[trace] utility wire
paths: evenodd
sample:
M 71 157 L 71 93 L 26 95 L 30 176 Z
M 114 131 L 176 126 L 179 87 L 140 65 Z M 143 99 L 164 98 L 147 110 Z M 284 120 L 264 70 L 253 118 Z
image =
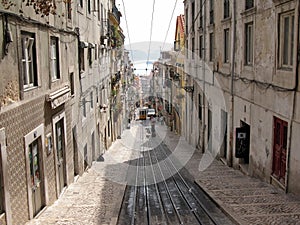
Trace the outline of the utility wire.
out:
M 271 88 L 276 91 L 281 92 L 285 92 L 294 91 L 294 89 L 292 88 L 288 88 L 282 87 L 269 83 L 253 79 L 249 79 L 245 77 L 241 77 L 235 74 L 234 76 L 234 80 L 236 81 L 239 80 L 246 84 L 252 83 L 256 85 L 259 89 L 264 90 Z M 187 35 L 186 34 L 184 38 L 184 42 L 186 41 L 189 35 L 190 34 L 194 31 L 193 30 L 192 28 L 202 11 L 204 6 L 205 5 L 207 0 L 204 0 L 201 7 L 196 16 L 192 22 L 192 24 Z M 227 74 L 223 73 L 220 71 L 213 71 L 225 77 L 231 77 L 231 74 Z M 177 56 L 177 58 L 182 49 L 180 46 L 180 51 L 178 51 Z
M 129 33 L 129 29 L 127 19 L 125 7 L 124 0 L 122 0 L 123 8 L 124 15 L 126 24 L 127 33 L 128 37 L 129 45 L 131 56 L 132 61 L 134 62 L 134 58 L 132 49 L 131 44 L 130 36 Z
M 148 67 L 148 65 L 150 55 L 150 51 L 152 36 L 153 23 L 153 19 L 155 7 L 155 0 L 153 0 L 152 16 L 151 21 L 150 34 L 150 38 L 148 52 L 147 61 L 146 63 Z
M 174 6 L 171 17 L 169 23 L 165 38 L 163 43 L 162 52 L 164 49 L 165 45 L 168 33 L 169 33 L 169 31 L 172 21 L 174 14 L 177 4 L 177 1 L 179 0 L 176 0 Z

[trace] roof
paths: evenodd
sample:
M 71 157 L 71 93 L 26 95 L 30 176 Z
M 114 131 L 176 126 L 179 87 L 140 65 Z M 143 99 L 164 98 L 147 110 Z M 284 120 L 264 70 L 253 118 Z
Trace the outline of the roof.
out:
M 183 14 L 179 14 L 181 15 L 177 16 L 176 23 L 175 39 L 176 41 L 177 37 L 178 32 L 179 33 L 184 34 L 185 32 L 185 18 Z

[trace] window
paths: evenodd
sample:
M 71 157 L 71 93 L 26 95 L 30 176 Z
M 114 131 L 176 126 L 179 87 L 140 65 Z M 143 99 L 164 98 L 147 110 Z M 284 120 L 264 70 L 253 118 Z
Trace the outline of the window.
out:
M 199 19 L 200 21 L 199 28 L 203 28 L 204 24 L 202 23 L 204 22 L 203 15 L 203 6 L 202 8 L 203 4 L 203 0 L 200 0 L 199 7 L 200 7 L 199 14 Z
M 212 61 L 214 60 L 214 33 L 210 33 L 209 36 L 209 42 L 210 40 L 209 47 L 209 60 Z
M 93 92 L 90 92 L 90 106 L 92 110 L 94 107 L 94 103 Z
M 37 86 L 37 77 L 36 66 L 37 68 L 36 62 L 36 58 L 35 39 L 35 35 L 31 33 L 23 32 L 21 33 L 22 49 L 22 73 L 24 88 L 28 88 L 30 87 Z
M 84 48 L 80 48 L 80 72 L 83 72 L 85 69 L 85 63 L 84 52 Z
M 95 60 L 99 59 L 98 58 L 98 50 L 97 52 L 98 48 L 97 44 L 95 44 L 94 52 Z
M 97 0 L 97 11 L 98 21 L 101 21 L 101 13 L 100 4 L 100 0 Z
M 110 136 L 110 122 L 109 120 L 107 125 L 108 129 L 108 133 L 107 134 L 109 138 Z
M 192 59 L 194 59 L 195 45 L 195 38 L 192 38 Z
M 89 15 L 91 12 L 91 0 L 87 0 L 87 8 Z
M 83 7 L 83 0 L 78 0 L 78 3 L 80 7 Z
M 214 24 L 214 0 L 210 0 L 210 24 Z
M 92 161 L 96 160 L 96 156 L 95 141 L 95 132 L 93 131 L 91 136 L 91 140 L 92 154 Z
M 92 48 L 88 48 L 88 56 L 87 56 L 90 68 L 92 65 Z
M 96 91 L 96 104 L 99 104 L 99 90 L 97 86 Z
M 280 15 L 279 22 L 279 64 L 281 68 L 286 68 L 290 69 L 293 65 L 293 61 L 294 57 L 293 58 L 294 51 L 293 53 L 294 41 L 294 12 L 289 12 Z
M 85 144 L 84 147 L 84 168 L 87 168 L 88 164 L 88 153 L 87 144 Z
M 192 24 L 192 31 L 194 31 L 195 27 L 194 29 L 195 22 L 194 24 L 195 20 L 195 2 L 192 2 L 192 13 L 191 11 L 192 15 L 191 14 L 192 18 L 192 22 L 191 20 Z
M 229 16 L 230 12 L 230 4 L 229 0 L 224 0 L 224 19 L 229 18 L 230 14 Z
M 74 76 L 74 72 L 71 72 L 70 75 L 70 87 L 71 91 L 70 89 L 71 93 L 71 96 L 74 96 L 75 94 L 75 82 L 74 78 L 75 80 Z
M 59 57 L 58 38 L 56 37 L 51 37 L 50 40 L 50 68 L 52 81 L 60 78 L 59 63 Z
M 228 28 L 224 30 L 224 62 L 227 63 L 229 62 L 229 43 L 230 45 L 229 40 L 229 30 Z
M 67 4 L 67 16 L 68 20 L 71 20 L 72 18 L 72 14 L 71 1 L 68 1 Z
M 86 101 L 84 97 L 82 100 L 83 117 L 86 118 L 86 114 L 87 116 L 86 111 Z
M 100 3 L 100 8 L 101 6 L 100 12 L 100 16 L 102 20 L 102 22 L 105 18 L 104 9 L 105 11 L 103 4 L 104 3 Z
M 200 35 L 199 38 L 199 56 L 202 60 L 203 56 L 203 35 Z
M 188 46 L 189 48 L 188 44 L 188 40 L 186 40 L 186 44 L 185 44 L 187 52 L 186 55 L 185 53 L 187 60 L 189 57 L 189 50 Z
M 187 20 L 189 19 L 188 16 L 189 11 L 188 13 L 188 7 L 185 11 L 185 28 L 186 36 L 188 36 L 189 31 L 188 27 L 188 23 L 189 21 Z
M 248 9 L 250 9 L 254 7 L 254 0 L 246 0 L 245 3 L 245 7 L 246 11 Z
M 201 120 L 202 120 L 202 98 L 201 94 L 198 94 L 198 119 Z
M 247 23 L 245 26 L 245 64 L 248 65 L 252 65 L 253 63 L 253 23 L 251 22 L 252 23 Z

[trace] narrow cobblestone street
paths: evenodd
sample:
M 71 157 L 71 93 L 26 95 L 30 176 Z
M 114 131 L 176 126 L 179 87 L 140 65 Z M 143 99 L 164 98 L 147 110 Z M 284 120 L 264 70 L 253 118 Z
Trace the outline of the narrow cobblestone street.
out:
M 79 177 L 77 181 L 72 184 L 64 191 L 59 199 L 52 205 L 48 207 L 36 218 L 26 224 L 28 225 L 35 224 L 47 225 L 54 224 L 67 224 L 78 225 L 84 224 L 88 225 L 95 224 L 116 224 L 120 202 L 122 201 L 125 185 L 112 181 L 109 177 L 113 172 L 117 172 L 122 177 L 122 173 L 126 176 L 126 170 L 122 171 L 114 171 L 109 169 L 112 164 L 117 162 L 114 160 L 127 161 L 130 157 L 130 152 L 120 145 L 118 141 L 109 149 L 109 151 L 104 154 L 102 162 L 94 162 L 93 166 L 84 173 L 82 177 Z M 114 162 L 112 162 L 112 157 Z
M 286 194 L 282 191 L 266 183 L 254 178 L 251 178 L 234 169 L 228 167 L 219 161 L 214 159 L 210 159 L 208 155 L 204 155 L 194 152 L 193 156 L 186 165 L 186 168 L 194 178 L 196 183 L 220 206 L 220 208 L 238 224 L 277 225 L 289 224 L 291 225 L 300 224 L 300 199 L 290 194 Z M 110 224 L 116 224 L 126 184 L 121 180 L 126 178 L 127 167 L 115 166 L 136 158 L 133 150 L 123 144 L 122 139 L 127 138 L 137 122 L 133 122 L 131 129 L 125 130 L 121 139 L 117 140 L 113 145 L 103 156 L 103 161 L 94 162 L 92 167 L 85 172 L 84 175 L 66 189 L 58 200 L 53 205 L 48 207 L 34 219 L 25 225 L 42 224 L 70 224 L 74 225 L 85 224 L 99 224 L 103 225 Z M 172 149 L 180 148 L 183 151 L 179 154 L 188 155 L 193 149 L 182 138 L 171 132 L 164 126 L 159 125 L 156 127 L 158 135 L 165 135 L 164 143 Z M 199 172 L 203 165 L 209 166 L 204 171 Z M 114 182 L 116 178 L 120 179 L 119 182 Z

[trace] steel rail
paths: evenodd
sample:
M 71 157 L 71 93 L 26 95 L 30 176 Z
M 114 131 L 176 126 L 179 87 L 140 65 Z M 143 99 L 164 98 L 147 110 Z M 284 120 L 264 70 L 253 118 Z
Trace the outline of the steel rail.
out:
M 143 154 L 143 168 L 144 172 L 143 181 L 144 182 L 143 185 L 144 190 L 146 194 L 145 196 L 146 200 L 147 210 L 147 217 L 148 225 L 151 225 L 151 211 L 149 210 L 150 208 L 149 193 L 149 189 L 147 187 L 147 176 L 145 162 L 144 151 L 143 151 L 142 156 Z M 144 132 L 143 126 L 145 123 L 145 121 L 142 121 L 142 132 L 141 132 L 143 136 L 143 140 L 142 138 L 143 142 L 145 137 Z M 143 150 L 144 150 L 145 149 L 141 149 Z M 143 144 L 142 147 L 143 148 Z
M 161 212 L 162 215 L 165 221 L 168 222 L 168 221 L 163 205 L 161 197 L 162 199 L 162 197 L 159 191 L 157 180 L 155 174 L 153 167 L 153 164 L 151 158 L 150 150 L 147 151 L 149 157 L 150 165 L 153 176 L 153 181 L 155 186 L 156 194 L 158 199 Z M 149 138 L 148 144 L 148 148 L 150 149 L 149 144 L 150 146 L 150 140 Z M 150 212 L 150 207 L 149 210 Z M 167 224 L 169 223 L 164 223 Z
M 133 211 L 133 215 L 131 219 L 131 225 L 134 225 L 136 220 L 136 207 L 137 195 L 138 181 L 139 171 L 140 157 L 140 153 L 139 151 L 138 157 L 136 163 L 136 174 L 135 179 L 134 196 L 132 209 Z M 142 132 L 140 132 L 140 139 L 142 139 Z
M 175 178 L 171 175 L 172 173 L 171 169 L 170 169 L 165 160 L 163 160 L 163 162 L 168 171 L 171 176 L 171 178 L 173 181 L 176 187 L 178 192 L 183 200 L 186 204 L 186 205 L 190 210 L 193 214 L 200 225 L 202 225 L 202 224 L 201 220 L 198 214 L 196 213 L 197 211 L 191 204 L 187 197 L 183 192 L 182 190 L 179 186 Z M 164 181 L 165 180 L 169 178 L 164 177 Z M 155 152 L 155 156 L 157 159 L 157 155 Z M 157 148 L 153 150 L 156 152 L 156 151 Z
M 154 154 L 156 160 L 156 164 L 157 164 L 161 175 L 163 179 L 162 179 L 164 184 L 170 200 L 171 202 L 177 218 L 180 223 L 180 224 L 184 224 L 182 217 L 179 212 L 177 208 L 171 193 L 168 185 L 166 181 L 167 180 L 163 172 L 162 173 L 162 169 L 158 162 L 159 162 L 156 154 Z
M 195 193 L 193 192 L 193 188 L 188 184 L 181 174 L 181 173 L 176 167 L 172 161 L 168 156 L 166 153 L 164 148 L 162 147 L 164 146 L 159 145 L 158 148 L 160 148 L 168 160 L 171 164 L 174 169 L 180 178 L 191 194 L 192 195 L 203 210 L 212 222 L 216 225 L 220 224 L 219 222 L 215 220 L 209 211 L 199 199 Z M 167 147 L 165 144 L 164 145 Z M 167 149 L 170 151 L 168 148 Z

